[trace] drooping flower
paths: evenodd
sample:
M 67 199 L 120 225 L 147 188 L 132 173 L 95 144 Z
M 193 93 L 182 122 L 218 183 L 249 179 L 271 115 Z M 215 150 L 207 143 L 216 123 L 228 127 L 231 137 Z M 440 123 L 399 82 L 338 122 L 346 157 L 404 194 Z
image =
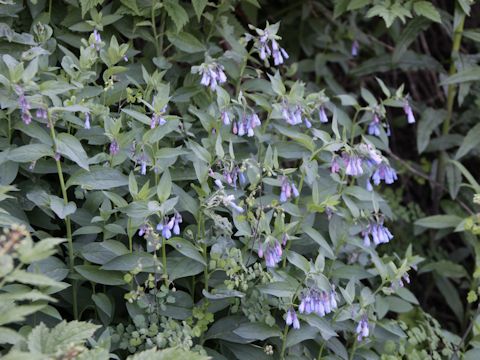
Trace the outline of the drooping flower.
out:
M 173 228 L 173 232 L 175 235 L 179 235 L 180 233 L 180 228 L 179 224 L 183 222 L 183 219 L 180 213 L 176 212 L 175 211 L 175 215 L 173 217 L 174 221 Z
M 324 106 L 320 106 L 318 113 L 319 113 L 319 118 L 321 123 L 328 123 L 328 119 Z
M 91 128 L 90 119 L 90 114 L 89 112 L 85 112 L 85 117 L 84 128 L 87 129 L 87 130 Z
M 370 222 L 368 226 L 362 231 L 363 240 L 365 246 L 370 246 L 371 238 L 376 246 L 382 243 L 388 243 L 394 237 L 388 229 L 388 228 L 383 225 L 383 219 L 378 220 Z
M 289 326 L 293 326 L 294 329 L 298 329 L 300 328 L 300 324 L 296 313 L 293 308 L 291 308 L 287 311 L 286 318 L 286 325 Z
M 262 124 L 257 114 L 254 113 L 249 115 L 243 116 L 243 118 L 236 124 L 237 126 L 234 125 L 233 133 L 238 127 L 237 135 L 240 136 L 244 136 L 246 133 L 248 137 L 252 137 L 254 134 L 254 129 Z
M 380 136 L 380 131 L 381 125 L 379 117 L 374 112 L 372 120 L 369 124 L 368 127 L 368 133 L 369 135 Z
M 331 173 L 338 173 L 340 169 L 340 165 L 336 156 L 332 157 L 330 168 Z
M 162 236 L 167 240 L 172 236 L 172 234 L 171 230 L 173 229 L 175 221 L 175 219 L 173 216 L 169 221 L 168 217 L 165 217 L 162 222 L 161 222 L 156 226 L 157 231 L 161 231 Z
M 321 317 L 322 317 L 337 309 L 336 293 L 334 289 L 329 292 L 321 291 L 317 289 L 313 288 L 309 288 L 302 293 L 299 308 L 299 312 L 307 314 L 315 313 Z
M 278 241 L 278 240 L 273 241 L 275 242 L 268 242 L 264 251 L 266 266 L 270 268 L 274 267 L 281 261 L 282 257 L 282 253 L 283 253 L 281 245 Z
M 201 82 L 200 80 L 201 85 L 208 87 L 213 91 L 216 89 L 217 85 L 225 83 L 228 80 L 225 74 L 223 65 L 217 63 L 213 61 L 211 62 L 204 63 L 197 67 L 192 67 L 192 72 L 198 72 L 201 76 Z
M 229 115 L 227 111 L 222 111 L 221 114 L 221 119 L 224 125 L 230 125 L 231 121 Z
M 368 319 L 365 314 L 361 319 L 356 328 L 357 339 L 358 341 L 362 341 L 362 339 L 368 337 L 369 335 L 369 326 Z
M 36 117 L 40 119 L 47 120 L 48 118 L 48 114 L 46 109 L 42 108 L 38 108 L 36 111 Z
M 19 86 L 16 86 L 16 91 L 19 96 L 18 102 L 19 102 L 21 113 L 22 121 L 27 125 L 31 123 L 32 119 L 32 117 L 30 111 L 30 105 L 24 93 L 23 89 Z
M 154 112 L 152 115 L 151 119 L 150 128 L 153 129 L 158 125 L 159 126 L 161 126 L 165 124 L 166 122 L 166 120 L 163 115 L 166 111 L 167 109 L 167 105 L 165 105 L 161 110 L 161 112 L 159 113 Z
M 138 161 L 140 162 L 141 169 L 140 171 L 141 175 L 146 175 L 147 163 L 147 157 L 145 153 L 143 151 L 142 153 L 139 157 Z
M 110 155 L 114 156 L 118 154 L 120 149 L 118 142 L 117 142 L 114 138 L 110 144 L 109 149 Z
M 240 213 L 244 213 L 244 209 L 236 204 L 234 201 L 235 201 L 235 199 L 234 195 L 228 195 L 223 198 L 223 202 L 225 206 L 230 207 L 236 211 Z
M 359 42 L 356 40 L 355 39 L 352 43 L 351 49 L 351 53 L 352 57 L 357 57 L 359 52 Z
M 409 124 L 412 124 L 416 122 L 415 119 L 412 108 L 411 107 L 408 100 L 406 99 L 405 99 L 403 107 L 405 113 L 407 117 L 407 120 Z
M 100 50 L 100 46 L 102 41 L 100 34 L 97 29 L 94 29 L 93 34 L 93 43 L 92 41 L 91 47 L 96 49 L 98 51 Z
M 287 177 L 284 176 L 282 177 L 281 186 L 280 202 L 285 202 L 289 200 L 292 196 L 295 198 L 299 196 L 299 192 L 294 183 L 293 182 L 291 183 L 289 182 Z
M 375 171 L 372 176 L 372 179 L 375 185 L 379 185 L 382 179 L 386 184 L 392 184 L 396 179 L 397 181 L 397 176 L 396 172 L 393 168 L 388 165 L 384 163 L 381 163 Z
M 276 40 L 280 38 L 275 34 L 270 32 L 268 28 L 263 30 L 257 30 L 257 33 L 262 33 L 256 40 L 254 45 L 258 51 L 259 55 L 262 60 L 267 60 L 271 56 L 273 57 L 274 65 L 278 66 L 284 63 L 285 60 L 289 58 L 289 56 L 285 50 L 279 46 L 278 41 Z M 246 37 L 247 41 L 254 38 L 248 35 Z
M 149 229 L 149 226 L 146 224 L 144 224 L 140 226 L 138 233 L 139 236 L 143 236 L 148 233 Z
M 358 148 L 365 155 L 367 164 L 369 166 L 373 166 L 378 165 L 382 163 L 383 159 L 380 152 L 372 145 L 370 144 L 360 144 Z
M 282 116 L 283 118 L 288 124 L 293 125 L 301 124 L 303 122 L 302 115 L 302 111 L 301 107 L 297 105 L 297 106 L 294 107 L 288 106 L 285 102 L 282 106 Z
M 354 155 L 350 155 L 346 153 L 343 154 L 343 159 L 345 166 L 345 173 L 346 175 L 355 176 L 359 176 L 363 174 L 362 161 L 362 159 L 358 156 Z

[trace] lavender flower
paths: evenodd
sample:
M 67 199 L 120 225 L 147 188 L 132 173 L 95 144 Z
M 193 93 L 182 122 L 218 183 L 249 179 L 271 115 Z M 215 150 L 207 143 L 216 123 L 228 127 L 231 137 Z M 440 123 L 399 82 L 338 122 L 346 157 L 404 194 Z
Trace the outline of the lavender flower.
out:
M 392 184 L 396 179 L 397 181 L 397 176 L 396 172 L 393 168 L 386 164 L 382 163 L 375 171 L 372 177 L 372 179 L 375 185 L 379 185 L 382 179 L 386 184 Z
M 47 120 L 48 118 L 48 114 L 46 109 L 42 108 L 38 108 L 36 111 L 36 117 L 40 119 Z
M 273 57 L 274 65 L 278 66 L 284 63 L 285 60 L 289 58 L 288 54 L 284 49 L 280 47 L 276 39 L 278 38 L 275 34 L 271 34 L 268 29 L 266 29 L 260 32 L 264 33 L 258 38 L 259 39 L 255 42 L 255 46 L 259 53 L 259 55 L 262 60 L 267 60 L 271 56 Z M 249 40 L 253 37 L 247 35 L 247 40 Z
M 352 57 L 357 57 L 359 52 L 359 42 L 356 40 L 355 39 L 352 43 L 351 49 L 351 53 Z
M 381 125 L 380 124 L 380 120 L 378 116 L 374 112 L 372 121 L 369 124 L 368 129 L 368 133 L 369 135 L 380 136 L 380 129 Z
M 355 176 L 359 176 L 363 174 L 362 162 L 361 158 L 355 155 L 349 155 L 345 153 L 343 155 L 343 160 L 345 164 L 345 174 L 348 175 Z
M 406 114 L 408 123 L 411 124 L 415 123 L 415 118 L 411 107 L 407 99 L 406 101 L 405 99 L 403 107 L 405 114 Z
M 235 199 L 234 195 L 228 195 L 223 198 L 223 202 L 225 206 L 230 207 L 236 211 L 240 213 L 244 213 L 244 209 L 236 204 L 234 201 Z
M 337 309 L 336 293 L 333 288 L 329 293 L 312 288 L 310 288 L 304 292 L 301 296 L 301 301 L 299 307 L 299 312 L 307 314 L 315 313 L 322 317 Z
M 210 88 L 213 92 L 216 89 L 217 85 L 225 83 L 228 80 L 225 74 L 223 65 L 219 64 L 215 62 L 211 62 L 209 63 L 204 63 L 198 67 L 192 68 L 192 72 L 198 72 L 202 76 L 200 83 L 205 86 Z
M 84 127 L 85 129 L 89 129 L 91 128 L 90 119 L 90 115 L 87 111 L 85 114 L 85 118 Z
M 168 217 L 165 217 L 162 222 L 161 222 L 156 226 L 157 231 L 161 231 L 162 236 L 167 240 L 171 238 L 172 234 L 171 230 L 172 230 L 175 224 L 175 217 L 173 217 L 169 220 L 168 221 Z
M 229 115 L 227 111 L 222 111 L 221 114 L 221 119 L 224 125 L 230 125 L 231 121 Z
M 282 258 L 282 253 L 283 253 L 281 245 L 278 241 L 279 240 L 275 240 L 273 243 L 271 242 L 268 243 L 265 250 L 265 256 L 266 266 L 271 268 L 276 266 L 276 264 L 280 262 Z
M 36 163 L 36 160 L 32 161 L 28 167 L 29 171 L 33 171 L 35 167 Z
M 293 108 L 288 106 L 287 104 L 283 104 L 282 111 L 282 116 L 287 123 L 291 125 L 295 125 L 300 124 L 303 122 L 302 115 L 302 111 L 301 107 L 297 105 L 297 106 Z
M 100 34 L 97 29 L 94 29 L 93 34 L 93 42 L 91 45 L 91 47 L 96 49 L 98 51 L 100 50 L 100 46 L 102 41 Z
M 379 151 L 374 147 L 370 144 L 359 144 L 359 149 L 367 155 L 367 165 L 371 166 L 375 165 L 379 165 L 382 161 L 383 160 L 381 155 Z
M 328 123 L 328 119 L 324 106 L 320 106 L 318 113 L 319 113 L 319 118 L 321 123 Z
M 179 235 L 180 233 L 180 228 L 179 224 L 183 222 L 183 219 L 180 213 L 176 212 L 173 218 L 174 221 L 173 226 L 173 232 L 175 235 Z
M 336 156 L 334 156 L 331 161 L 330 169 L 331 173 L 338 173 L 340 169 L 340 165 L 338 161 Z
M 163 112 L 164 114 L 168 106 L 164 106 L 161 111 L 161 113 L 156 113 L 155 111 L 152 115 L 151 119 L 150 128 L 153 129 L 158 125 L 161 126 L 165 124 L 166 123 L 166 119 L 163 116 Z
M 285 202 L 293 196 L 295 198 L 299 196 L 299 192 L 294 183 L 290 183 L 287 178 L 284 175 L 282 178 L 281 187 L 280 202 Z
M 110 143 L 109 149 L 110 155 L 114 156 L 118 154 L 120 149 L 119 146 L 119 145 L 115 139 Z
M 243 117 L 242 120 L 237 123 L 237 126 L 234 125 L 234 127 L 233 132 L 239 135 L 240 136 L 247 134 L 248 137 L 252 137 L 254 134 L 254 129 L 259 126 L 261 125 L 261 123 L 259 118 L 257 114 L 253 113 L 254 114 L 248 115 Z
M 219 189 L 223 189 L 224 187 L 222 181 L 219 179 L 215 179 L 214 184 L 215 182 L 215 184 Z
M 147 163 L 147 157 L 143 151 L 139 158 L 139 160 L 141 167 L 141 175 L 146 175 Z
M 367 317 L 364 315 L 361 319 L 356 328 L 357 338 L 358 341 L 362 341 L 362 339 L 368 337 L 369 335 L 369 325 Z
M 372 238 L 375 245 L 378 245 L 382 243 L 388 243 L 394 237 L 388 229 L 388 228 L 383 225 L 383 219 L 374 222 L 370 222 L 368 226 L 362 232 L 363 240 L 365 246 L 370 246 L 371 242 L 370 236 Z
M 244 185 L 246 183 L 246 179 L 243 171 L 239 171 L 238 173 L 240 185 Z
M 300 324 L 296 313 L 291 307 L 287 312 L 286 317 L 286 325 L 291 326 L 292 324 L 294 329 L 298 329 L 300 328 Z
M 140 226 L 138 234 L 139 236 L 143 236 L 148 233 L 149 229 L 149 226 L 146 224 L 144 224 Z
M 32 117 L 30 111 L 30 105 L 24 93 L 23 89 L 19 86 L 16 86 L 16 91 L 19 96 L 18 102 L 19 102 L 21 113 L 22 121 L 27 125 L 31 123 L 32 119 Z

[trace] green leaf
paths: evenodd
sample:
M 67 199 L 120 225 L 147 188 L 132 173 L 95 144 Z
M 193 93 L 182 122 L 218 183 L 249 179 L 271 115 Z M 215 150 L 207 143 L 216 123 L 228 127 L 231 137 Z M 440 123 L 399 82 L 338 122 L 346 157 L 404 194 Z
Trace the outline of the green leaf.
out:
M 25 338 L 18 332 L 13 330 L 6 327 L 0 327 L 0 344 L 9 344 L 14 345 L 22 341 L 24 341 Z
M 116 169 L 100 166 L 93 166 L 90 171 L 80 170 L 73 174 L 66 183 L 66 188 L 73 186 L 78 185 L 87 190 L 108 190 L 114 188 L 128 185 L 128 177 Z
M 184 32 L 176 33 L 168 32 L 167 35 L 168 40 L 176 47 L 180 50 L 189 53 L 194 53 L 201 52 L 205 51 L 205 46 L 196 38 L 192 35 L 188 33 Z
M 282 334 L 280 330 L 277 326 L 271 327 L 264 323 L 256 322 L 258 323 L 246 323 L 241 325 L 236 329 L 232 332 L 246 339 L 256 340 L 260 340 L 262 341 L 272 337 L 280 337 Z
M 104 0 L 80 0 L 80 3 L 82 11 L 82 18 L 86 16 L 84 15 L 90 10 L 98 5 L 103 3 Z
M 161 266 L 159 260 L 152 255 L 148 253 L 139 251 L 132 253 L 128 253 L 117 256 L 106 263 L 101 267 L 102 270 L 117 271 L 132 271 L 138 268 L 144 271 L 156 272 L 157 270 L 155 267 Z
M 193 244 L 186 240 L 182 238 L 178 237 L 174 237 L 170 239 L 166 243 L 182 254 L 206 266 L 205 260 L 198 250 Z
M 68 216 L 75 213 L 75 212 L 77 208 L 75 203 L 71 201 L 66 204 L 65 205 L 64 200 L 56 196 L 52 195 L 50 197 L 50 207 L 54 212 L 60 219 L 64 219 Z
M 310 272 L 310 263 L 303 256 L 299 254 L 289 250 L 287 253 L 287 256 L 288 262 L 294 265 L 301 270 L 306 274 Z
M 440 23 L 441 23 L 441 19 L 440 14 L 433 4 L 428 1 L 417 1 L 413 3 L 413 5 L 414 11 L 419 15 L 423 16 L 435 22 Z
M 111 285 L 113 286 L 118 285 L 125 285 L 122 272 L 114 271 L 101 270 L 100 267 L 92 265 L 75 265 L 75 270 L 87 280 L 91 281 L 95 283 L 106 285 Z
M 427 228 L 436 229 L 454 228 L 463 220 L 461 217 L 454 215 L 435 215 L 427 217 L 415 221 L 415 225 Z
M 412 43 L 417 39 L 419 34 L 423 31 L 427 29 L 431 23 L 426 19 L 422 17 L 416 17 L 409 22 L 403 31 L 396 43 L 395 49 L 393 55 L 393 62 L 396 63 L 401 59 L 405 52 Z
M 480 80 L 480 66 L 476 66 L 465 70 L 460 71 L 441 82 L 441 85 L 445 85 L 456 84 L 460 83 L 476 81 Z
M 267 284 L 258 286 L 257 288 L 260 292 L 278 297 L 292 297 L 294 294 L 295 290 L 294 286 L 292 289 L 292 284 L 291 284 L 287 282 L 274 282 Z
M 430 141 L 431 136 L 433 132 L 439 125 L 443 123 L 444 115 L 445 115 L 443 111 L 435 110 L 431 108 L 427 108 L 422 114 L 421 118 L 419 121 L 417 133 L 417 148 L 420 155 L 427 147 Z
M 168 15 L 172 20 L 175 24 L 178 33 L 180 32 L 184 26 L 185 26 L 189 19 L 188 15 L 184 8 L 179 4 L 178 0 L 164 0 L 163 3 Z M 195 1 L 192 2 L 195 3 Z
M 51 146 L 44 144 L 29 144 L 15 148 L 11 150 L 7 153 L 7 159 L 11 161 L 18 162 L 22 163 L 35 161 L 43 157 L 48 156 L 53 156 L 53 152 Z
M 82 345 L 88 338 L 92 337 L 94 333 L 100 326 L 85 322 L 73 321 L 68 322 L 63 321 L 52 329 L 48 329 L 45 324 L 42 323 L 33 329 L 28 338 L 28 350 L 34 354 L 54 355 L 60 351 L 79 345 Z
M 480 143 L 480 123 L 479 123 L 469 130 L 467 134 L 464 138 L 462 143 L 460 147 L 455 155 L 455 160 L 458 160 L 472 150 L 476 148 L 477 148 Z
M 170 196 L 172 191 L 172 182 L 169 170 L 168 169 L 164 171 L 164 172 L 157 187 L 157 196 L 160 202 L 162 203 L 166 201 Z
M 316 230 L 310 227 L 303 227 L 303 231 L 319 245 L 323 250 L 325 254 L 324 255 L 332 260 L 335 256 L 333 250 L 323 236 Z
M 151 118 L 146 115 L 134 110 L 130 109 L 122 109 L 122 111 L 131 117 L 147 125 L 150 125 L 151 123 Z
M 192 4 L 195 12 L 197 16 L 198 21 L 200 21 L 201 17 L 202 14 L 208 2 L 208 0 L 196 0 L 191 2 L 193 3 Z
M 110 240 L 99 242 L 93 242 L 86 245 L 81 248 L 80 253 L 82 257 L 88 261 L 93 263 L 102 265 L 107 263 L 113 259 L 121 255 L 127 254 L 129 252 L 125 245 L 118 241 Z
M 88 157 L 79 140 L 75 137 L 67 133 L 59 133 L 56 138 L 56 151 L 62 155 L 68 158 L 84 169 L 89 170 Z
M 130 356 L 126 359 L 131 360 L 177 360 L 181 359 L 188 360 L 208 360 L 212 358 L 200 354 L 196 352 L 189 351 L 178 348 L 168 348 L 163 350 L 157 351 L 156 349 L 152 349 L 140 352 Z

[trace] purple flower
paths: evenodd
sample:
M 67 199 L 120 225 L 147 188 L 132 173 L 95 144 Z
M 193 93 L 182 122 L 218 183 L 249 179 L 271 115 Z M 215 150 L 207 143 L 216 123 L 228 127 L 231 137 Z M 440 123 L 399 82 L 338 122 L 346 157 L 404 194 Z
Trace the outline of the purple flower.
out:
M 128 62 L 128 57 L 125 55 L 123 58 L 124 61 L 127 62 Z
M 352 57 L 357 57 L 359 52 L 359 44 L 357 40 L 352 41 L 351 52 Z
M 383 162 L 382 161 L 382 157 L 379 151 L 376 149 L 370 144 L 362 144 L 358 147 L 367 154 L 367 165 L 378 165 Z
M 85 129 L 89 129 L 91 128 L 90 119 L 90 115 L 87 111 L 85 114 L 85 118 L 84 127 Z
M 158 125 L 161 126 L 165 124 L 166 122 L 165 118 L 160 114 L 156 113 L 153 113 L 151 119 L 150 128 L 153 129 Z M 166 106 L 162 109 L 162 113 L 166 110 Z
M 110 143 L 109 149 L 110 155 L 114 156 L 118 154 L 120 149 L 119 146 L 119 145 L 115 139 Z
M 224 72 L 224 67 L 220 64 L 214 62 L 209 64 L 205 63 L 200 66 L 198 72 L 202 76 L 200 83 L 204 86 L 209 87 L 213 91 L 215 90 L 218 84 L 222 84 L 226 82 L 227 78 Z
M 139 160 L 141 167 L 141 172 L 140 170 L 141 175 L 146 175 L 147 163 L 147 157 L 143 151 L 139 158 Z
M 338 173 L 340 169 L 340 164 L 339 164 L 336 156 L 334 156 L 331 161 L 330 169 L 331 173 Z
M 238 173 L 240 185 L 244 185 L 246 183 L 246 179 L 244 174 L 243 171 L 239 171 Z
M 149 227 L 148 225 L 144 224 L 140 226 L 138 234 L 139 236 L 143 236 L 148 233 Z
M 366 315 L 364 315 L 361 319 L 356 328 L 357 339 L 358 341 L 362 341 L 362 339 L 368 337 L 369 335 L 369 324 Z
M 396 172 L 393 168 L 386 164 L 383 163 L 379 165 L 379 166 L 375 171 L 372 176 L 372 179 L 375 185 L 379 185 L 382 179 L 386 184 L 392 184 L 396 179 L 397 181 L 397 176 Z
M 94 29 L 93 34 L 93 42 L 91 45 L 91 47 L 96 49 L 98 51 L 100 50 L 100 46 L 102 41 L 100 34 L 97 29 Z
M 361 158 L 355 155 L 349 155 L 345 152 L 343 155 L 343 160 L 345 164 L 345 173 L 346 175 L 355 176 L 359 176 L 363 174 L 362 162 Z
M 174 220 L 173 228 L 173 232 L 175 235 L 179 235 L 180 233 L 180 228 L 179 224 L 183 222 L 183 219 L 180 213 L 176 212 L 173 218 Z
M 221 114 L 221 119 L 224 125 L 229 125 L 231 122 L 229 115 L 227 111 L 222 111 Z
M 300 324 L 296 313 L 291 307 L 287 312 L 286 317 L 286 325 L 291 326 L 292 324 L 294 329 L 298 329 L 300 328 Z
M 322 106 L 324 105 L 320 106 L 318 113 L 319 113 L 319 118 L 321 123 L 328 123 L 328 119 L 324 106 Z
M 280 202 L 285 202 L 291 198 L 292 196 L 296 198 L 297 196 L 298 198 L 299 194 L 298 190 L 294 184 L 289 182 L 287 178 L 288 177 L 282 176 L 281 187 Z
M 381 125 L 380 124 L 380 120 L 378 116 L 374 113 L 372 121 L 369 124 L 368 129 L 368 133 L 369 135 L 380 136 L 380 129 Z
M 56 152 L 54 155 L 54 158 L 56 161 L 60 161 L 61 157 L 60 153 Z
M 405 114 L 406 114 L 408 123 L 411 124 L 415 123 L 415 118 L 411 107 L 407 99 L 406 101 L 405 99 L 403 107 Z
M 283 253 L 281 245 L 278 241 L 279 240 L 275 240 L 273 243 L 271 242 L 268 243 L 265 249 L 264 255 L 265 257 L 266 266 L 270 268 L 274 267 L 281 261 L 282 257 L 282 253 Z
M 223 202 L 225 206 L 230 207 L 236 211 L 240 213 L 244 213 L 244 209 L 236 204 L 234 201 L 235 199 L 234 195 L 228 195 L 223 198 Z
M 21 113 L 22 121 L 27 125 L 31 123 L 32 119 L 32 117 L 30 111 L 30 105 L 24 93 L 23 89 L 19 86 L 16 86 L 16 91 L 19 96 L 18 102 L 19 102 Z
M 337 309 L 336 293 L 333 288 L 329 293 L 312 288 L 310 288 L 303 292 L 301 296 L 301 301 L 299 307 L 299 312 L 307 314 L 314 313 L 322 317 L 331 312 Z
M 46 109 L 42 108 L 38 108 L 36 111 L 36 117 L 40 119 L 47 120 L 48 118 L 48 114 Z
M 35 167 L 36 163 L 36 160 L 32 161 L 28 167 L 29 171 L 33 171 Z
M 370 222 L 368 226 L 362 232 L 363 240 L 365 246 L 370 246 L 371 242 L 370 236 L 376 246 L 382 243 L 388 243 L 394 237 L 388 229 L 388 228 L 383 225 L 383 219 L 374 222 Z
M 256 45 L 259 55 L 262 60 L 267 60 L 271 56 L 273 57 L 274 65 L 277 66 L 283 64 L 285 60 L 289 58 L 287 52 L 282 48 L 279 45 L 275 38 L 274 38 L 269 34 L 268 30 L 264 30 L 263 35 L 259 37 L 258 42 Z
M 241 121 L 238 122 L 237 126 L 234 123 L 234 127 L 233 132 L 240 136 L 247 134 L 248 137 L 252 137 L 254 134 L 254 129 L 262 124 L 257 114 L 253 113 L 254 114 L 248 115 L 243 117 Z M 238 131 L 236 132 L 237 128 L 238 125 Z

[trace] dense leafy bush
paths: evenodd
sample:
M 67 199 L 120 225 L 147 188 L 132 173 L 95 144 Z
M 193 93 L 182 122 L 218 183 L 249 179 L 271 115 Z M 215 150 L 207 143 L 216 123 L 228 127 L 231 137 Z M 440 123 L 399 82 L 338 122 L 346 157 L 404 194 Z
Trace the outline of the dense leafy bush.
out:
M 13 1 L 1 1 L 0 118 L 0 224 L 6 228 L 0 240 L 0 342 L 7 359 L 39 358 L 224 359 L 372 359 L 477 358 L 479 245 L 478 186 L 475 164 L 480 141 L 478 121 L 478 30 L 465 30 L 477 10 L 466 0 L 447 5 L 426 1 L 239 1 L 123 0 Z

